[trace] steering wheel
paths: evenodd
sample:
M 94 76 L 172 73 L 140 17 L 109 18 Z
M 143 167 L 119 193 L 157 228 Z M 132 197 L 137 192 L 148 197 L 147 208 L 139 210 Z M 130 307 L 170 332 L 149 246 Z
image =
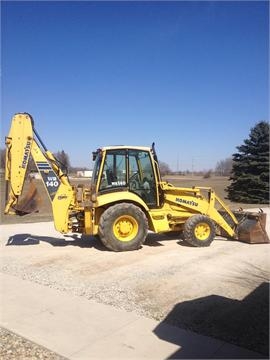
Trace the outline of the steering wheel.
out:
M 135 190 L 139 189 L 139 173 L 137 172 L 135 173 L 131 176 L 129 180 L 130 188 L 131 190 Z

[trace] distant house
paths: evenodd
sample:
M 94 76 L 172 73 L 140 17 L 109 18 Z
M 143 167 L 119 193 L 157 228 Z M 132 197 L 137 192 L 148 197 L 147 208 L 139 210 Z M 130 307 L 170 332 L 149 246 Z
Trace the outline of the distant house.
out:
M 93 171 L 91 170 L 79 170 L 81 171 L 77 171 L 77 177 L 91 178 L 92 176 Z

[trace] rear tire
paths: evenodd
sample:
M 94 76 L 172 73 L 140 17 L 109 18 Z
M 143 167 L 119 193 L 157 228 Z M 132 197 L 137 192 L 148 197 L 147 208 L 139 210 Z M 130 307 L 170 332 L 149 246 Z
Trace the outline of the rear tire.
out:
M 193 246 L 198 247 L 206 247 L 210 245 L 214 239 L 215 235 L 215 225 L 213 221 L 207 216 L 198 214 L 190 217 L 185 223 L 184 228 L 184 240 Z
M 144 242 L 147 235 L 148 227 L 148 221 L 143 211 L 138 207 L 132 204 L 126 203 L 120 203 L 112 206 L 105 210 L 100 219 L 99 228 L 99 236 L 103 244 L 109 249 L 115 251 L 127 251 L 139 249 Z

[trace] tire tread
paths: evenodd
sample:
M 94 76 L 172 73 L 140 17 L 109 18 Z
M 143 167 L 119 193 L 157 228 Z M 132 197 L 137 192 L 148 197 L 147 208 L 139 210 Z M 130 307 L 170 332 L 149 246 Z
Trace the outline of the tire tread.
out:
M 137 206 L 133 204 L 127 203 L 121 203 L 109 207 L 101 216 L 99 226 L 99 236 L 101 240 L 105 247 L 113 251 L 126 251 L 135 250 L 139 249 L 144 242 L 147 235 L 148 225 L 148 221 L 146 216 L 144 212 Z M 139 223 L 139 230 L 140 236 L 137 240 L 136 238 L 130 242 L 125 242 L 117 241 L 112 233 L 110 228 L 110 224 L 112 220 L 119 211 L 128 214 L 136 215 L 137 219 L 141 220 Z
M 185 223 L 184 228 L 184 237 L 185 241 L 193 246 L 198 247 L 205 247 L 210 246 L 210 245 L 214 239 L 215 235 L 215 227 L 214 223 L 208 216 L 200 214 L 199 214 L 191 216 Z M 211 232 L 207 240 L 201 241 L 203 240 L 199 240 L 195 237 L 194 230 L 196 225 L 201 222 L 201 223 L 205 222 L 209 224 L 211 228 Z

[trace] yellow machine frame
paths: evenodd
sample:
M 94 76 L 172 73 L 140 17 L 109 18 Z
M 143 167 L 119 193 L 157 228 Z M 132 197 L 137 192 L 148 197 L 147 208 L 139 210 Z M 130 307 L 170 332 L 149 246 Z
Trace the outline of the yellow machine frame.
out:
M 155 188 L 155 194 L 157 201 L 155 208 L 149 207 L 142 197 L 126 188 L 119 191 L 111 191 L 103 193 L 99 191 L 102 178 L 102 171 L 97 172 L 98 176 L 92 183 L 90 189 L 82 186 L 72 186 L 66 173 L 62 171 L 59 162 L 51 152 L 47 150 L 35 129 L 32 117 L 26 113 L 20 113 L 13 117 L 9 134 L 6 138 L 6 161 L 5 178 L 9 188 L 5 210 L 5 214 L 22 214 L 27 212 L 20 204 L 20 198 L 26 177 L 27 166 L 31 155 L 41 176 L 51 202 L 55 227 L 60 233 L 76 232 L 94 235 L 102 233 L 100 222 L 109 221 L 104 214 L 106 210 L 117 204 L 133 204 L 142 212 L 147 220 L 147 228 L 157 233 L 183 230 L 188 219 L 199 214 L 212 221 L 215 226 L 216 233 L 222 233 L 233 238 L 237 238 L 238 234 L 237 228 L 239 223 L 235 215 L 216 194 L 212 187 L 197 187 L 188 188 L 176 187 L 161 180 L 158 163 L 154 149 L 149 147 L 128 147 L 128 149 L 145 151 L 149 156 L 153 169 Z M 133 235 L 139 232 L 140 225 L 130 213 L 117 215 L 118 217 L 112 224 L 113 236 L 123 242 L 129 242 Z M 205 221 L 201 221 L 194 231 L 195 235 L 203 240 L 208 237 L 211 226 Z M 100 169 L 103 168 L 107 152 L 113 149 L 118 150 L 126 150 L 127 146 L 99 148 L 101 159 Z

